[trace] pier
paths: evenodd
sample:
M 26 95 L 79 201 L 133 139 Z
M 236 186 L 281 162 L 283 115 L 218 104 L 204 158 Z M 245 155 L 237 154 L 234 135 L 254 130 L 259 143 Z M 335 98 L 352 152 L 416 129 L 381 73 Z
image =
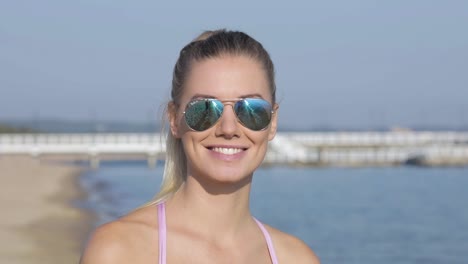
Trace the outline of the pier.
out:
M 298 166 L 384 166 L 405 165 L 443 166 L 468 165 L 468 132 L 314 132 L 301 133 L 295 132 L 280 132 L 271 143 L 264 162 L 265 166 L 276 164 Z M 30 155 L 36 157 L 53 157 L 68 158 L 78 160 L 89 160 L 92 167 L 98 167 L 101 160 L 119 160 L 138 159 L 147 160 L 149 166 L 153 167 L 165 158 L 165 144 L 163 135 L 155 133 L 92 133 L 86 134 L 0 134 L 0 155 L 25 155 Z
M 402 165 L 447 166 L 468 164 L 468 133 L 464 132 L 327 132 L 323 133 L 280 133 L 270 145 L 270 150 L 267 154 L 266 162 L 302 165 L 331 166 L 383 166 Z
M 29 155 L 35 157 L 41 157 L 71 160 L 85 160 L 89 161 L 91 167 L 97 168 L 102 160 L 147 160 L 150 167 L 156 166 L 158 160 L 165 160 L 165 143 L 161 134 L 139 133 L 111 133 L 107 134 L 99 133 L 89 133 L 71 134 L 66 134 L 0 134 L 0 157 L 5 154 L 14 155 Z

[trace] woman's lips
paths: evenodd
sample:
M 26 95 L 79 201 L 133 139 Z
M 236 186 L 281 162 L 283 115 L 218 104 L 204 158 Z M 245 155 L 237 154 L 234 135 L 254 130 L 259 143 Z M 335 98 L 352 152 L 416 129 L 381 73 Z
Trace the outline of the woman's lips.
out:
M 212 150 L 212 151 L 220 153 L 227 155 L 233 155 L 238 153 L 244 150 L 240 148 L 233 148 L 219 147 L 215 147 L 210 149 Z
M 208 148 L 212 154 L 213 155 L 217 158 L 224 160 L 235 160 L 240 158 L 244 155 L 247 148 L 235 146 L 211 146 L 213 147 L 208 147 Z

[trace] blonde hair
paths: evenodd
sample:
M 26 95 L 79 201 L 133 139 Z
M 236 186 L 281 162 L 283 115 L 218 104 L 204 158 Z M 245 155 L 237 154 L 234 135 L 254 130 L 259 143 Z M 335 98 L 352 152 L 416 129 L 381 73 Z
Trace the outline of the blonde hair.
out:
M 243 55 L 255 59 L 260 62 L 265 71 L 269 84 L 272 97 L 272 103 L 275 103 L 276 97 L 276 87 L 274 77 L 274 66 L 268 53 L 259 42 L 243 32 L 235 31 L 229 31 L 222 29 L 214 31 L 205 31 L 181 50 L 177 61 L 174 68 L 173 75 L 171 95 L 171 101 L 168 105 L 172 103 L 178 107 L 178 102 L 183 92 L 184 85 L 192 64 L 210 58 L 214 58 L 223 55 Z M 165 200 L 179 190 L 179 189 L 185 181 L 187 176 L 187 162 L 181 139 L 176 138 L 169 132 L 166 139 L 166 159 L 162 184 L 159 192 L 147 205 L 155 204 Z M 165 118 L 171 110 L 166 107 Z

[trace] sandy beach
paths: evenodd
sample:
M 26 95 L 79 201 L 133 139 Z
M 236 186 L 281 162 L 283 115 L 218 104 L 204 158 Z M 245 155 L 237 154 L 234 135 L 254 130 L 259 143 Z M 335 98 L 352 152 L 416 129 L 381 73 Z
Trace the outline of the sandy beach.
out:
M 0 156 L 0 207 L 1 211 L 0 226 L 0 263 L 20 264 L 61 263 L 78 263 L 82 247 L 91 229 L 94 218 L 90 213 L 76 208 L 72 206 L 72 201 L 84 197 L 85 193 L 81 190 L 78 181 L 78 177 L 82 169 L 71 165 L 60 164 L 49 160 L 42 160 L 24 156 Z

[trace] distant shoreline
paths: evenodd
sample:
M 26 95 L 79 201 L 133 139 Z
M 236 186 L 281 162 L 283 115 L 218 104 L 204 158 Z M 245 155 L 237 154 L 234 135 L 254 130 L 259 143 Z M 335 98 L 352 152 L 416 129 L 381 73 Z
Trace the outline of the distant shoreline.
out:
M 36 119 L 32 118 L 26 119 L 0 119 L 0 128 L 2 125 L 12 129 L 16 129 L 20 132 L 27 130 L 43 133 L 159 133 L 163 131 L 163 125 L 155 120 L 145 121 L 100 120 L 75 120 L 47 118 Z M 468 124 L 459 124 L 455 125 L 441 124 L 372 124 L 352 125 L 314 124 L 306 125 L 302 124 L 296 126 L 284 124 L 278 127 L 278 132 L 365 132 L 369 131 L 380 132 L 404 130 L 407 131 L 457 131 L 459 132 L 468 131 Z

